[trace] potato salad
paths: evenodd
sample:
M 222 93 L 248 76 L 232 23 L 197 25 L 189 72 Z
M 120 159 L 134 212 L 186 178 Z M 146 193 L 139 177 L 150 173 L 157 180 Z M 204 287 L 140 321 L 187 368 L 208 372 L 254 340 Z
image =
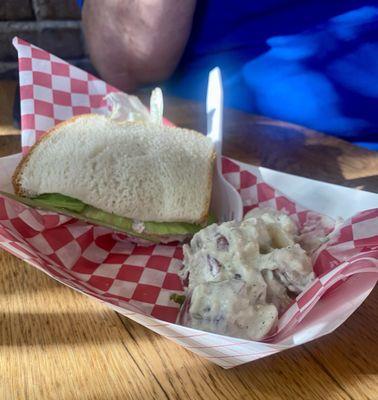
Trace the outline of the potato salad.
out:
M 294 296 L 302 291 L 314 278 L 310 257 L 299 243 L 298 228 L 292 219 L 284 213 L 276 210 L 256 208 L 246 214 L 241 222 L 231 221 L 220 224 L 213 224 L 196 233 L 189 244 L 184 245 L 184 267 L 179 273 L 183 280 L 188 279 L 186 304 L 180 317 L 183 324 L 198 329 L 226 335 L 255 340 L 263 339 L 275 328 L 279 315 L 289 306 Z

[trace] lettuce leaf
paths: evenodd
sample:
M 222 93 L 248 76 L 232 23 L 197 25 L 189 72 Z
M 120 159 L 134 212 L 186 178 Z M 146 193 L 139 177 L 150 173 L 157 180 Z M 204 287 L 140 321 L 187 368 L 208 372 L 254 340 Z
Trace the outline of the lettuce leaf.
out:
M 43 194 L 38 196 L 31 199 L 36 206 L 42 206 L 50 205 L 54 207 L 61 208 L 75 212 L 81 213 L 85 210 L 86 204 L 76 199 L 63 195 L 55 193 L 49 194 Z
M 43 194 L 33 198 L 16 197 L 21 201 L 35 207 L 40 207 L 52 210 L 68 211 L 80 216 L 85 220 L 107 226 L 143 238 L 150 236 L 147 240 L 151 240 L 151 237 L 161 236 L 192 235 L 208 224 L 215 222 L 215 218 L 210 216 L 206 224 L 202 225 L 180 222 L 155 222 L 151 221 L 143 222 L 145 227 L 144 231 L 141 234 L 133 230 L 133 220 L 128 218 L 104 211 L 86 204 L 74 198 L 57 193 Z

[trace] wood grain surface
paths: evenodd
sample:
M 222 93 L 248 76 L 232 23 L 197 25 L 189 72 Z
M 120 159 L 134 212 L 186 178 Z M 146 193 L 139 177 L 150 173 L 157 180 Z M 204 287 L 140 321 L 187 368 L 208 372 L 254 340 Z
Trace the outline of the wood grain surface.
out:
M 378 399 L 378 295 L 377 288 L 356 312 L 335 332 L 311 343 L 229 370 L 222 369 L 118 314 L 103 305 L 56 282 L 41 272 L 5 252 L 0 250 L 0 399 L 247 399 Z M 313 178 L 378 192 L 378 163 L 377 154 L 353 146 L 345 142 L 296 126 L 249 115 L 232 110 L 225 110 L 225 154 L 243 161 Z M 204 130 L 204 109 L 201 105 L 177 99 L 167 99 L 166 115 L 177 124 Z M 0 127 L 0 156 L 19 151 L 19 136 L 11 129 Z M 4 114 L 0 121 L 11 121 L 11 93 L 14 89 L 14 83 L 0 83 L 0 110 Z

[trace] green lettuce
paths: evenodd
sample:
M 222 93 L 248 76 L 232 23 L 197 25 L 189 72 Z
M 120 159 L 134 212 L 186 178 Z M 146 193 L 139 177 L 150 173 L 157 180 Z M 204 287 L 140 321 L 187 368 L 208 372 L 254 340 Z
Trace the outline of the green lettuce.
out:
M 143 221 L 145 228 L 143 232 L 139 233 L 133 230 L 133 220 L 128 218 L 104 211 L 86 204 L 79 200 L 74 198 L 57 193 L 50 193 L 48 194 L 43 194 L 33 198 L 28 198 L 12 195 L 8 195 L 30 206 L 44 208 L 48 210 L 66 213 L 74 217 L 85 220 L 91 223 L 103 225 L 113 229 L 128 233 L 134 236 L 146 239 L 151 241 L 158 242 L 160 236 L 192 235 L 201 229 L 205 226 L 215 222 L 215 218 L 210 216 L 206 224 L 202 225 L 180 222 L 161 222 Z

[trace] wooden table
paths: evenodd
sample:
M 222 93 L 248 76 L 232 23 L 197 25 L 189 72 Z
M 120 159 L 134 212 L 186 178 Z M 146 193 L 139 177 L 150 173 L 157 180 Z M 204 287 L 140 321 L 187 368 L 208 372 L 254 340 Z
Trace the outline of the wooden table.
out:
M 378 399 L 378 323 L 377 319 L 378 299 L 377 288 L 347 322 L 333 333 L 316 341 L 231 370 L 224 370 L 110 310 L 103 305 L 57 283 L 32 267 L 5 252 L 0 250 L 0 399 L 262 399 Z M 352 187 L 378 192 L 378 155 L 335 139 L 297 126 L 252 116 L 231 110 L 225 110 L 225 154 L 244 161 L 296 174 Z M 0 83 L 0 156 L 19 151 L 19 136 L 9 125 L 14 83 Z M 169 99 L 166 109 L 166 116 L 179 125 L 200 129 L 204 128 L 204 107 L 183 100 Z

